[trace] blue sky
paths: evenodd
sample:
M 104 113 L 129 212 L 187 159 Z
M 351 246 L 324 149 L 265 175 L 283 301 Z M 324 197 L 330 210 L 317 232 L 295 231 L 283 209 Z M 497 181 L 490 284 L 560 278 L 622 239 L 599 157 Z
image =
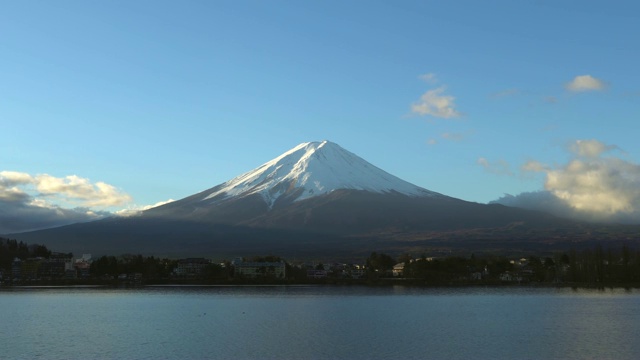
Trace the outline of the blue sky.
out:
M 543 1 L 116 1 L 2 2 L 0 14 L 0 121 L 3 136 L 0 145 L 0 223 L 16 222 L 14 206 L 26 217 L 46 209 L 95 216 L 124 209 L 137 209 L 204 190 L 254 168 L 305 141 L 330 139 L 390 173 L 425 188 L 462 199 L 486 203 L 509 194 L 511 204 L 532 207 L 532 195 L 543 193 L 568 210 L 621 215 L 628 221 L 640 213 L 640 148 L 637 142 L 640 95 L 638 6 L 635 2 Z

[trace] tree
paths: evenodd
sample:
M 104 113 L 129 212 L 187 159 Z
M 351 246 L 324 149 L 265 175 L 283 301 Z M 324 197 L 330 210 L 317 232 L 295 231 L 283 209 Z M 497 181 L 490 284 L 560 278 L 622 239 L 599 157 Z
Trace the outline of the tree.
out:
M 376 271 L 380 272 L 384 271 L 391 270 L 396 263 L 394 259 L 388 255 L 382 253 L 380 254 L 373 252 L 366 261 L 366 267 L 372 271 Z

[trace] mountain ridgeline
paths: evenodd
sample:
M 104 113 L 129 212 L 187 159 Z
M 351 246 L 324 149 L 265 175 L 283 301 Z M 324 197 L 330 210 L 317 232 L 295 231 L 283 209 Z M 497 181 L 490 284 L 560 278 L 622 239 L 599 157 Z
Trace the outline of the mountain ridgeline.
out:
M 88 252 L 98 254 L 140 253 L 173 256 L 193 256 L 200 255 L 228 257 L 239 255 L 272 253 L 285 256 L 346 258 L 363 255 L 373 250 L 396 252 L 461 251 L 527 251 L 564 249 L 577 243 L 594 241 L 594 226 L 558 218 L 547 214 L 494 204 L 488 205 L 469 202 L 443 195 L 411 184 L 380 169 L 334 143 L 324 141 L 301 144 L 257 168 L 207 190 L 131 217 L 114 217 L 92 222 L 14 235 L 29 242 L 40 242 L 57 251 Z M 598 233 L 608 241 L 622 241 L 635 232 L 637 228 L 629 228 L 611 235 L 607 229 Z

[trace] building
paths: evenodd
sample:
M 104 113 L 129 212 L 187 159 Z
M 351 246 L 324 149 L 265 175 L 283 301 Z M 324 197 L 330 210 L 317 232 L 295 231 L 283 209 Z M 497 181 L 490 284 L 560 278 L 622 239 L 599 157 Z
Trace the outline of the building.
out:
M 398 277 L 403 276 L 405 264 L 404 261 L 393 266 L 392 273 L 394 277 Z
M 360 279 L 365 277 L 366 275 L 366 269 L 362 268 L 355 268 L 350 270 L 350 274 L 351 278 L 356 279 Z
M 499 277 L 501 281 L 506 282 L 520 282 L 523 280 L 521 276 L 515 273 L 514 273 L 508 271 L 501 273 Z
M 50 279 L 63 278 L 67 277 L 68 271 L 74 271 L 73 263 L 73 259 L 71 254 L 58 253 L 52 253 L 49 258 L 41 261 L 40 266 L 38 272 L 40 277 L 44 279 Z
M 284 279 L 286 275 L 286 265 L 284 261 L 272 262 L 246 262 L 241 258 L 236 258 L 232 263 L 235 270 L 235 277 L 254 278 L 267 278 Z
M 81 259 L 76 259 L 74 266 L 76 270 L 77 275 L 81 278 L 87 278 L 90 276 L 91 260 L 91 254 L 83 254 Z
M 39 278 L 48 280 L 53 279 L 60 278 L 64 278 L 65 274 L 65 266 L 64 262 L 51 261 L 47 260 L 42 260 L 39 265 L 38 272 Z
M 188 258 L 178 260 L 177 267 L 173 271 L 174 275 L 180 277 L 198 277 L 202 275 L 207 267 L 211 264 L 210 260 L 203 258 Z
M 308 270 L 307 271 L 307 278 L 319 279 L 326 278 L 327 278 L 328 274 L 326 270 L 310 269 Z
M 39 270 L 41 265 L 44 261 L 44 259 L 39 257 L 37 258 L 30 258 L 23 260 L 16 257 L 12 263 L 12 278 L 17 281 L 21 280 L 25 280 L 30 281 L 39 279 Z
M 46 280 L 59 279 L 67 277 L 68 272 L 73 271 L 73 261 L 72 254 L 52 253 L 49 258 L 38 257 L 23 259 L 15 258 L 11 267 L 11 278 L 15 281 L 23 281 Z
M 21 279 L 22 274 L 21 270 L 22 266 L 22 260 L 18 258 L 15 258 L 12 263 L 11 271 L 11 275 L 12 279 L 18 280 Z

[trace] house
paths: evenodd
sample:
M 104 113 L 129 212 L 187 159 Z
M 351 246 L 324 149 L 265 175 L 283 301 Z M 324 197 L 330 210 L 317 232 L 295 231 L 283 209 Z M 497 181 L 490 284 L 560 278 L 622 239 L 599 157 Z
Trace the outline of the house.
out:
M 78 275 L 82 278 L 87 278 L 90 276 L 91 260 L 91 254 L 83 254 L 81 258 L 77 259 L 76 260 L 74 266 Z
M 353 268 L 355 269 L 351 269 L 350 274 L 353 279 L 357 279 L 364 278 L 366 274 L 366 269 L 362 268 Z
M 232 263 L 234 266 L 236 277 L 255 278 L 273 278 L 284 279 L 286 275 L 286 265 L 284 261 L 270 262 L 246 262 L 241 258 L 236 258 Z
M 404 262 L 400 263 L 399 263 L 393 266 L 392 273 L 393 277 L 398 277 L 403 275 L 405 264 Z
M 504 282 L 520 282 L 522 281 L 522 277 L 517 274 L 507 271 L 505 272 L 500 274 L 500 280 Z

